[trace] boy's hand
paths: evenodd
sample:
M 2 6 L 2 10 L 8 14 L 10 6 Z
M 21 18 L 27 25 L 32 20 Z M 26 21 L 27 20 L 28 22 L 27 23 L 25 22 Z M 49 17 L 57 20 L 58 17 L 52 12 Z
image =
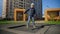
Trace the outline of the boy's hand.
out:
M 24 14 L 26 13 L 25 11 Z

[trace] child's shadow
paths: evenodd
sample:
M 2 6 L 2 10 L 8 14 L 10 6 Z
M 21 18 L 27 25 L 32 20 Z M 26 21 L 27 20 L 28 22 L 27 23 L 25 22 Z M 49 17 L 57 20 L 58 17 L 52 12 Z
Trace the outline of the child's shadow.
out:
M 36 26 L 36 28 L 31 29 L 33 30 L 37 29 L 38 30 L 45 27 L 43 26 L 45 25 L 40 25 L 42 26 Z
M 22 27 L 27 26 L 25 25 L 18 25 L 20 26 L 15 26 L 9 27 L 7 28 L 12 29 Z

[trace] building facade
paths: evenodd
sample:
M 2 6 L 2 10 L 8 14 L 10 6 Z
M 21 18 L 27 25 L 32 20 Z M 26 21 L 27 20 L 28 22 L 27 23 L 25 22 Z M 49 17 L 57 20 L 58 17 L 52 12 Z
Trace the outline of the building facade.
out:
M 29 7 L 30 9 L 30 4 L 33 3 L 35 3 L 36 12 L 39 18 L 42 18 L 42 0 L 6 0 L 6 18 L 9 19 L 13 19 L 14 17 L 13 18 L 14 14 L 14 10 L 15 8 L 26 9 L 26 11 Z
M 3 4 L 2 11 L 2 18 L 6 18 L 6 0 L 3 0 Z

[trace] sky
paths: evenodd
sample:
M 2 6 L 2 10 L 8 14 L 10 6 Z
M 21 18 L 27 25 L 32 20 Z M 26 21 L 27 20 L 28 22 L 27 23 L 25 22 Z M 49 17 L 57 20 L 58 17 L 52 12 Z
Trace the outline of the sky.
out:
M 0 16 L 2 16 L 2 12 L 3 0 L 0 0 Z

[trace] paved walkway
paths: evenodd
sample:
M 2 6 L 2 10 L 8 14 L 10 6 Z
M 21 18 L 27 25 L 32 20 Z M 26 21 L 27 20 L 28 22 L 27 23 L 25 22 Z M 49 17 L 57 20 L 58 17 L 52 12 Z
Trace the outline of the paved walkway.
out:
M 36 23 L 37 27 L 40 27 L 35 29 L 36 30 L 32 30 L 32 27 L 31 29 L 27 29 L 26 26 L 21 27 L 20 28 L 21 24 L 8 24 L 6 25 L 0 25 L 0 30 L 1 34 L 60 34 L 60 25 L 50 25 L 52 26 L 45 25 L 45 26 L 41 28 L 40 26 L 43 25 L 45 24 L 37 24 Z M 7 27 L 14 27 L 16 28 L 10 28 L 10 29 Z M 18 25 L 20 27 L 17 27 Z M 15 26 L 16 26 L 16 27 L 15 27 Z

